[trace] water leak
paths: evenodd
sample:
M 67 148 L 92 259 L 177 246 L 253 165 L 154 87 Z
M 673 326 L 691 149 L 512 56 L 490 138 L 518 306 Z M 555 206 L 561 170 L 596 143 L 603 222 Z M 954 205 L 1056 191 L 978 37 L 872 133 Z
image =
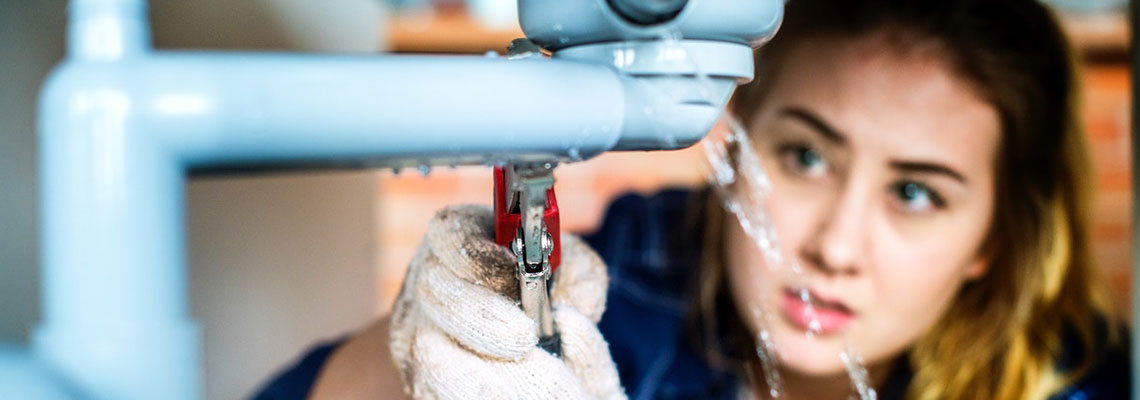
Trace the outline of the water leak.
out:
M 861 400 L 877 400 L 877 393 L 870 384 L 869 375 L 865 366 L 862 357 L 854 350 L 849 337 L 845 332 L 844 337 L 844 351 L 838 355 L 844 364 L 855 391 Z
M 760 162 L 760 158 L 754 151 L 746 133 L 733 116 L 725 112 L 721 119 L 728 131 L 715 130 L 706 137 L 702 144 L 711 173 L 709 181 L 723 202 L 726 210 L 737 219 L 743 230 L 757 245 L 770 268 L 777 268 L 783 265 L 783 258 L 780 253 L 774 227 L 766 209 L 766 200 L 771 191 L 771 184 Z
M 721 200 L 726 211 L 736 219 L 741 228 L 760 250 L 769 268 L 776 269 L 782 264 L 772 225 L 764 207 L 764 201 L 771 189 L 763 183 L 768 181 L 761 168 L 742 168 L 741 147 L 751 148 L 747 136 L 727 113 L 721 118 L 728 130 L 714 130 L 702 143 L 708 165 L 708 181 Z M 767 322 L 769 313 L 759 304 L 752 304 L 753 317 L 758 323 L 756 351 L 766 387 L 771 398 L 778 399 L 782 396 L 782 382 L 779 372 L 779 354 Z M 759 298 L 772 298 L 758 277 L 754 277 L 752 284 L 759 289 Z
M 708 181 L 723 203 L 724 209 L 737 220 L 741 228 L 762 253 L 766 268 L 785 277 L 795 287 L 800 301 L 806 305 L 804 313 L 807 320 L 806 337 L 820 339 L 823 331 L 807 281 L 805 272 L 794 258 L 787 259 L 782 255 L 774 224 L 767 210 L 767 200 L 773 189 L 760 157 L 755 151 L 746 131 L 738 118 L 725 111 L 719 121 L 723 129 L 714 129 L 702 142 L 708 167 Z M 664 47 L 656 55 L 658 62 L 677 66 L 679 71 L 692 71 L 660 79 L 661 85 L 649 84 L 658 97 L 649 100 L 642 111 L 646 118 L 657 122 L 652 125 L 667 146 L 675 146 L 676 142 L 668 113 L 664 112 L 681 103 L 719 105 L 725 100 L 718 97 L 715 82 L 688 53 L 679 31 L 673 30 L 662 33 L 659 38 Z M 764 310 L 764 304 L 751 304 L 751 309 L 757 322 L 756 350 L 768 396 L 778 400 L 786 393 L 778 370 L 783 356 L 777 347 L 770 327 L 776 310 Z M 848 372 L 854 393 L 862 400 L 876 400 L 876 394 L 870 383 L 862 361 L 847 338 L 847 332 L 842 332 L 844 340 L 843 349 L 839 351 L 839 357 Z M 759 298 L 775 298 L 764 293 L 766 286 L 755 275 L 752 282 L 760 291 Z M 633 60 L 637 55 L 627 48 L 620 60 Z M 687 79 L 696 79 L 696 88 L 684 84 Z
M 778 365 L 779 354 L 778 353 L 767 323 L 767 314 L 759 311 L 759 308 L 753 308 L 754 317 L 758 322 L 760 329 L 758 329 L 756 351 L 760 364 L 761 372 L 768 390 L 768 395 L 773 399 L 777 399 L 781 397 L 782 389 L 782 381 L 779 374 Z
M 767 200 L 773 189 L 762 163 L 738 119 L 725 111 L 721 121 L 725 129 L 718 129 L 708 135 L 702 143 L 708 165 L 708 181 L 721 199 L 724 207 L 737 221 L 741 228 L 762 253 L 767 268 L 778 273 L 783 273 L 797 289 L 795 293 L 805 306 L 804 313 L 808 321 L 805 337 L 818 339 L 823 333 L 822 325 L 818 317 L 813 297 L 806 284 L 806 275 L 797 262 L 785 258 L 781 253 L 773 221 L 767 210 Z M 783 388 L 778 371 L 779 353 L 768 325 L 771 315 L 758 304 L 753 304 L 753 312 L 759 323 L 756 350 L 769 396 L 774 399 L 782 398 Z M 847 371 L 856 395 L 862 400 L 876 400 L 877 396 L 870 382 L 861 358 L 847 340 L 844 332 L 845 346 L 838 354 Z M 759 288 L 767 287 L 756 277 L 754 284 Z M 771 298 L 762 288 L 759 298 Z
M 771 184 L 760 162 L 760 157 L 754 152 L 747 133 L 736 117 L 724 110 L 719 121 L 724 129 L 715 129 L 701 142 L 708 167 L 708 181 L 721 200 L 726 211 L 736 219 L 742 229 L 760 250 L 769 268 L 777 270 L 784 264 L 777 241 L 774 227 L 765 207 L 766 199 L 771 191 Z M 781 355 L 775 343 L 770 327 L 774 310 L 764 310 L 762 304 L 752 304 L 753 319 L 757 322 L 756 352 L 768 397 L 775 399 L 782 398 L 784 391 L 779 369 Z M 676 62 L 680 62 L 694 72 L 697 83 L 697 94 L 708 104 L 720 104 L 719 99 L 714 98 L 716 91 L 712 81 L 695 60 L 691 59 L 680 41 L 680 34 L 665 34 L 661 38 L 671 49 L 664 53 L 679 58 Z M 753 277 L 753 283 L 759 290 L 759 298 L 771 298 L 760 279 Z M 800 296 L 810 296 L 809 292 L 802 290 Z M 674 95 L 672 101 L 682 100 Z M 819 323 L 814 321 L 817 328 Z

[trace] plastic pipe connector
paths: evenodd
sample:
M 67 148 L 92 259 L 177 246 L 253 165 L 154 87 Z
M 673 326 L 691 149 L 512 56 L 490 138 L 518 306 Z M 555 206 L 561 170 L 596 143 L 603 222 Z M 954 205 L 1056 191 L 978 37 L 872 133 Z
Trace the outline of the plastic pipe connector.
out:
M 615 13 L 632 23 L 642 25 L 651 25 L 669 21 L 676 17 L 683 9 L 689 0 L 606 0 Z

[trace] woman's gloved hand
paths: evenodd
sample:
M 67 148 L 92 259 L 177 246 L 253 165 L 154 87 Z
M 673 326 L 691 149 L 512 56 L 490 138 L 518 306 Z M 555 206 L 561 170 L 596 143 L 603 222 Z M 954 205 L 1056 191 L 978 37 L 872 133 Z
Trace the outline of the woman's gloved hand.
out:
M 519 308 L 519 286 L 515 256 L 510 251 L 494 242 L 493 216 L 490 208 L 481 206 L 455 206 L 440 211 L 429 224 L 428 231 L 409 269 L 393 311 L 389 342 L 393 358 L 401 372 L 405 391 L 416 398 L 461 399 L 625 399 L 607 344 L 595 326 L 603 313 L 608 282 L 605 266 L 597 254 L 578 238 L 562 234 L 562 264 L 555 272 L 551 296 L 554 321 L 561 336 L 562 360 L 537 347 L 535 323 Z

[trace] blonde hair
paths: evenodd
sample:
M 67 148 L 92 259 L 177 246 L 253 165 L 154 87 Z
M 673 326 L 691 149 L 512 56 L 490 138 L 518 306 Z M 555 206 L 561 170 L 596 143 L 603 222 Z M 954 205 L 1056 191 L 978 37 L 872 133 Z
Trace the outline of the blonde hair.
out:
M 907 354 L 914 373 L 905 397 L 912 399 L 1043 399 L 1088 372 L 1099 350 L 1097 339 L 1106 336 L 1117 341 L 1107 302 L 1098 284 L 1088 245 L 1089 165 L 1085 140 L 1076 110 L 1078 101 L 1072 52 L 1051 13 L 1034 0 L 983 1 L 793 0 L 788 4 L 781 33 L 757 55 L 757 79 L 734 94 L 731 109 L 747 123 L 763 103 L 768 82 L 779 77 L 781 62 L 791 48 L 809 38 L 839 40 L 884 39 L 899 52 L 915 51 L 921 45 L 935 45 L 937 58 L 995 107 L 1001 117 L 1002 135 L 998 156 L 995 209 L 984 251 L 991 263 L 985 276 L 964 286 L 951 306 L 930 331 L 914 343 Z M 723 224 L 728 222 L 715 197 L 708 200 L 704 266 L 696 312 L 708 338 L 719 330 L 740 331 L 742 323 L 715 318 L 717 308 L 724 308 Z M 717 350 L 709 358 L 724 360 Z M 1080 349 L 1063 348 L 1076 343 Z

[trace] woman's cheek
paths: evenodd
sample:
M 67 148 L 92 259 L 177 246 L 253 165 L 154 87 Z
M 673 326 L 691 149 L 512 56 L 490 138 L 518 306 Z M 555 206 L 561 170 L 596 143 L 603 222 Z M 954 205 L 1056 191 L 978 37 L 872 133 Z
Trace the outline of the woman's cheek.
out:
M 950 306 L 963 282 L 958 266 L 960 257 L 952 252 L 949 245 L 934 246 L 901 239 L 882 243 L 870 274 L 873 284 L 876 301 L 872 301 L 867 312 L 874 314 L 868 320 L 868 332 L 871 337 L 892 338 L 876 346 L 880 353 L 895 353 L 910 345 L 930 329 L 937 322 Z

